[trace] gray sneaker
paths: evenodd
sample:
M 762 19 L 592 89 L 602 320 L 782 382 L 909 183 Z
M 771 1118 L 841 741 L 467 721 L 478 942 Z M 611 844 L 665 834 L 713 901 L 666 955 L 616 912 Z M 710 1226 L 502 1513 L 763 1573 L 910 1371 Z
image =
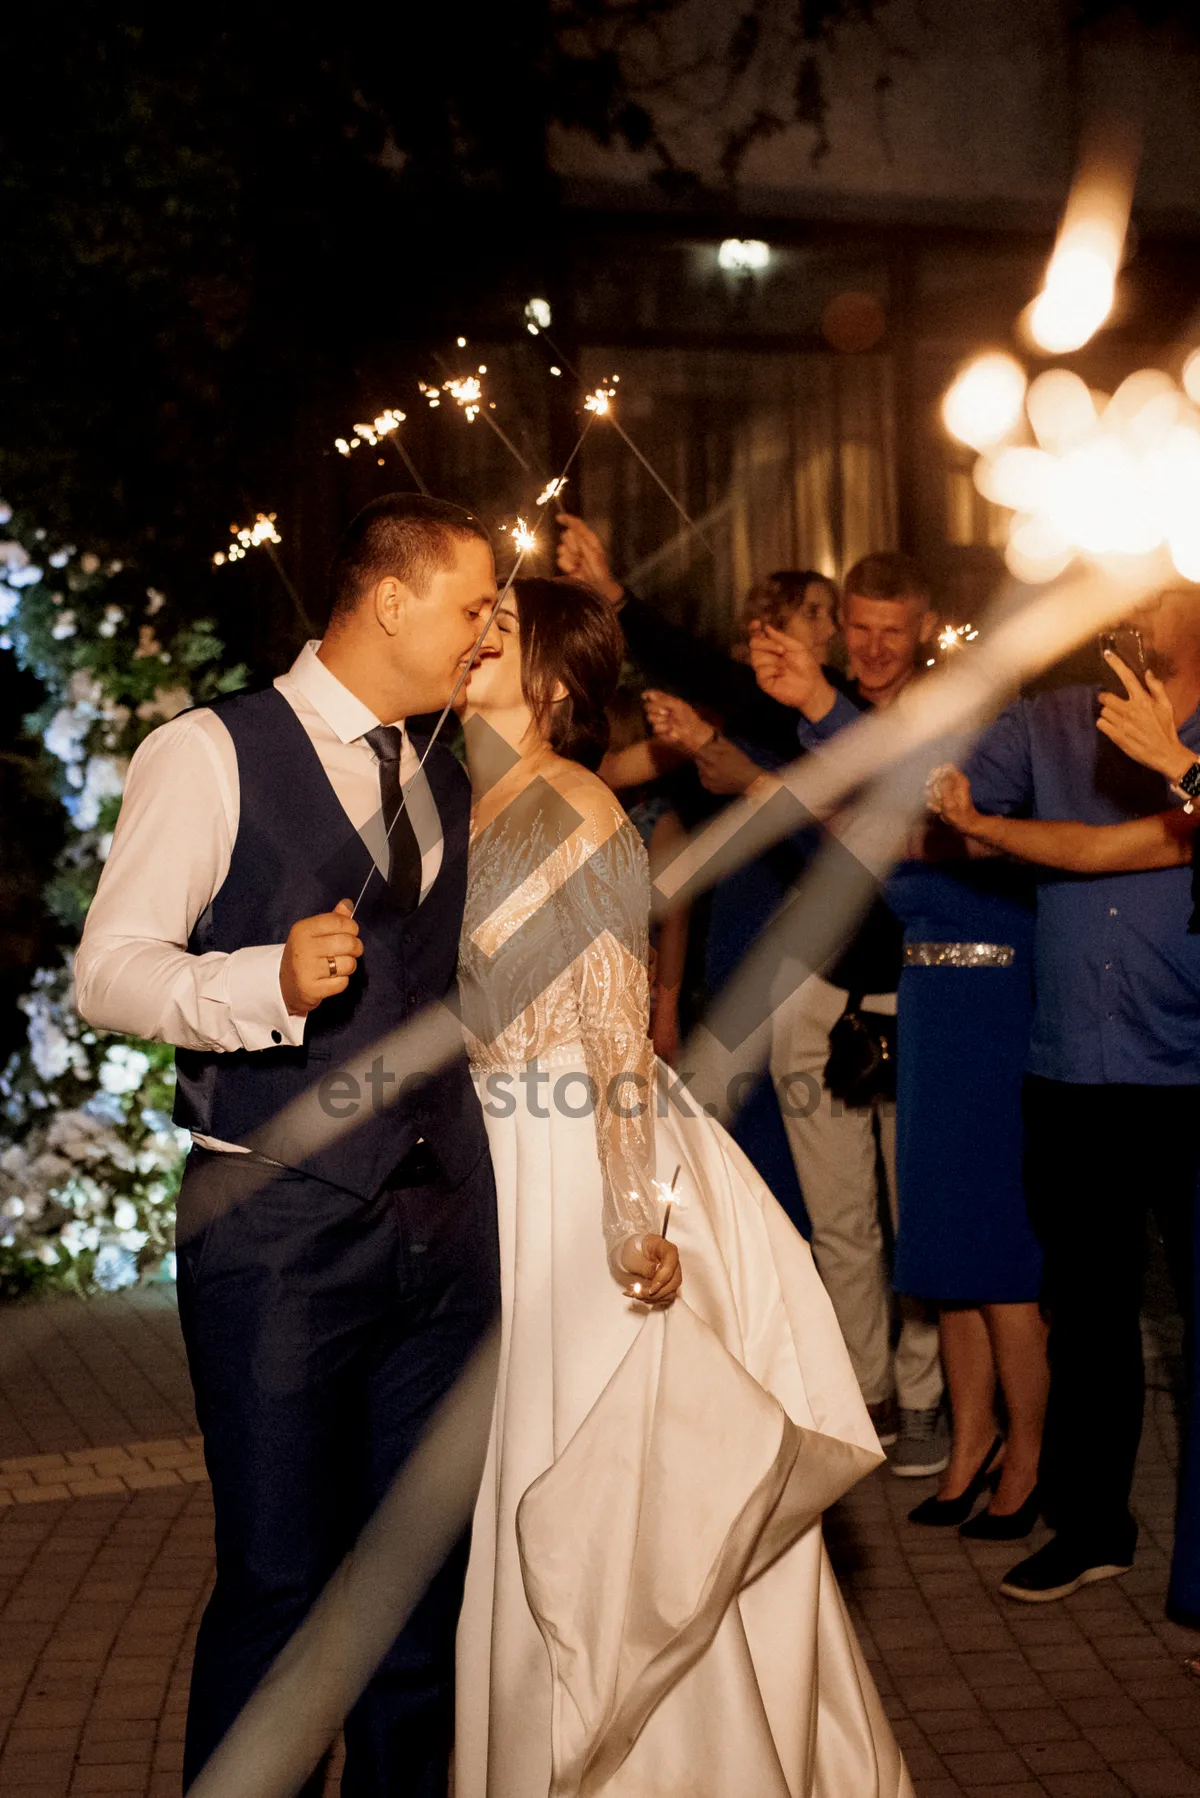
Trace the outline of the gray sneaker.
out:
M 941 1404 L 928 1409 L 899 1408 L 900 1427 L 899 1436 L 888 1457 L 891 1472 L 899 1477 L 926 1477 L 940 1473 L 947 1467 L 950 1457 L 950 1429 Z
M 881 1447 L 887 1449 L 898 1441 L 900 1431 L 900 1414 L 894 1394 L 883 1400 L 868 1403 L 867 1410 Z

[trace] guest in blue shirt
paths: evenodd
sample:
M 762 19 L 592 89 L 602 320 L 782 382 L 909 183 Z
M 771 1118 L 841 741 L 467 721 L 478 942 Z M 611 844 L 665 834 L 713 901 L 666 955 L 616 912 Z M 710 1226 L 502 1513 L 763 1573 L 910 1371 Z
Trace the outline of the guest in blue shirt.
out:
M 1191 875 L 1177 866 L 1142 872 L 1045 874 L 1039 884 L 1034 953 L 1036 997 L 1024 1097 L 1026 1196 L 1045 1255 L 1044 1298 L 1050 1313 L 1051 1390 L 1039 1477 L 1046 1517 L 1056 1538 L 1009 1573 L 1000 1588 L 1012 1598 L 1044 1602 L 1131 1567 L 1137 1533 L 1128 1502 L 1142 1421 L 1144 1386 L 1139 1316 L 1148 1209 L 1158 1217 L 1185 1319 L 1190 1320 L 1192 1215 L 1200 1152 L 1200 938 L 1187 931 L 1192 911 Z M 1169 810 L 1173 798 L 1165 777 L 1138 764 L 1097 729 L 1097 688 L 1076 685 L 1018 701 L 985 733 L 967 767 L 974 801 L 981 812 L 1109 826 Z M 1163 594 L 1136 615 L 1149 666 L 1161 679 L 1184 745 L 1200 756 L 1200 607 L 1193 592 Z

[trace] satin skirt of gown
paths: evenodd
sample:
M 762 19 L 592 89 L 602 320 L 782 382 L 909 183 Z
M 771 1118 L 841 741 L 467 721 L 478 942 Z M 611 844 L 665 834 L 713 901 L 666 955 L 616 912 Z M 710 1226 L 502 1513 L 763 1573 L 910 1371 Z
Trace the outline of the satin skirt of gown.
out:
M 640 1590 L 613 1590 L 635 1564 L 606 1533 L 604 1486 L 631 1435 L 638 1445 L 616 1494 L 642 1481 L 641 1507 L 657 1505 L 655 1561 L 687 1557 L 707 1529 L 705 1475 L 689 1483 L 687 1423 L 667 1451 L 666 1485 L 647 1474 L 655 1455 L 644 1395 L 670 1339 L 717 1352 L 764 1410 L 794 1424 L 836 1440 L 855 1461 L 837 1491 L 882 1460 L 832 1311 L 806 1244 L 725 1130 L 694 1107 L 686 1118 L 672 1105 L 656 1122 L 657 1175 L 667 1183 L 680 1168 L 669 1230 L 681 1253 L 686 1306 L 651 1314 L 625 1298 L 609 1270 L 600 1226 L 601 1180 L 593 1120 L 543 1102 L 536 1117 L 514 1073 L 512 1115 L 486 1117 L 499 1203 L 503 1306 L 502 1343 L 494 1427 L 477 1508 L 458 1641 L 454 1798 L 539 1798 L 600 1793 L 612 1798 L 913 1798 L 908 1774 L 859 1648 L 822 1541 L 819 1516 L 764 1568 L 739 1575 L 681 1675 L 652 1668 L 652 1709 L 631 1729 L 632 1743 L 582 1781 L 554 1745 L 594 1729 L 584 1714 L 600 1675 L 585 1665 L 589 1641 L 639 1605 Z M 721 1466 L 721 1489 L 742 1477 L 736 1449 L 744 1408 L 720 1380 L 701 1397 L 707 1426 L 729 1424 L 732 1460 Z M 539 1599 L 544 1562 L 560 1583 L 561 1629 L 534 1617 L 527 1588 Z M 577 1068 L 580 1084 L 563 1088 L 566 1107 L 579 1097 L 586 1071 L 582 1053 L 563 1049 L 548 1063 L 552 1084 Z M 751 1491 L 767 1487 L 747 1469 L 746 1501 L 734 1490 L 734 1530 L 756 1532 Z M 517 1509 L 532 1487 L 541 1512 L 520 1518 L 534 1566 L 522 1566 Z M 617 1684 L 629 1651 L 623 1641 L 609 1646 Z M 679 1529 L 673 1528 L 671 1478 L 683 1500 Z M 711 1416 L 712 1403 L 732 1406 L 726 1418 Z

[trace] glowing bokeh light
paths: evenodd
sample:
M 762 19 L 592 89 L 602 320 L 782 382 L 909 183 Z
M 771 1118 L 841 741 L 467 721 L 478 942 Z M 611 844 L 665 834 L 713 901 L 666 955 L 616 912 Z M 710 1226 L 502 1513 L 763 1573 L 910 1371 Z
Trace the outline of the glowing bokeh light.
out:
M 1053 368 L 1039 375 L 1031 382 L 1026 397 L 1027 415 L 1037 441 L 1043 450 L 1058 453 L 1085 439 L 1095 428 L 1097 417 L 1096 405 L 1086 383 L 1077 375 L 1067 369 Z
M 733 272 L 761 271 L 769 265 L 771 255 L 770 246 L 761 240 L 743 240 L 730 238 L 723 241 L 718 250 L 718 263 L 721 268 Z
M 943 398 L 942 415 L 946 428 L 958 441 L 978 450 L 990 447 L 1010 435 L 1020 421 L 1026 388 L 1026 373 L 1014 358 L 1000 351 L 981 355 L 959 373 Z
M 1098 246 L 1084 242 L 1064 242 L 1056 251 L 1047 272 L 1046 284 L 1028 312 L 1029 331 L 1038 347 L 1050 354 L 1064 354 L 1080 349 L 1101 328 L 1111 312 L 1115 294 L 1116 265 Z
M 1091 394 L 1077 378 L 1061 370 L 1050 370 L 1029 388 L 1026 408 L 1040 447 L 1005 443 L 980 456 L 973 473 L 977 488 L 990 502 L 1011 511 L 1006 558 L 1010 570 L 1024 581 L 1039 582 L 1055 578 L 1080 553 L 1101 566 L 1129 565 L 1165 552 L 1183 579 L 1200 580 L 1200 410 L 1163 370 L 1142 369 L 1127 377 L 1112 396 Z

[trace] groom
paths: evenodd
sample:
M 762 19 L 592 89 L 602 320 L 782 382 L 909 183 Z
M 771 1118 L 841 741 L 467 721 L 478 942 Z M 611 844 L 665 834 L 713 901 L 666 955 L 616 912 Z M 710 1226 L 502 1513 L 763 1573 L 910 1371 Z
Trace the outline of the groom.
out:
M 179 1199 L 178 1300 L 214 1496 L 218 1578 L 197 1639 L 187 1730 L 184 1790 L 198 1774 L 380 1500 L 493 1318 L 499 1301 L 495 1198 L 483 1122 L 464 1059 L 415 1084 L 372 1062 L 371 1102 L 347 1107 L 347 1066 L 453 987 L 465 888 L 470 788 L 457 760 L 439 742 L 418 774 L 434 713 L 447 703 L 497 597 L 491 544 L 473 516 L 437 499 L 394 494 L 371 503 L 350 525 L 332 563 L 330 626 L 272 686 L 186 713 L 155 731 L 133 757 L 114 841 L 77 955 L 78 1008 L 91 1024 L 177 1045 L 177 1117 L 195 1139 Z M 443 1566 L 346 1721 L 344 1794 L 362 1798 L 444 1798 L 452 1728 L 454 1635 L 466 1558 L 465 1542 Z M 330 1141 L 329 1116 L 350 1120 Z

